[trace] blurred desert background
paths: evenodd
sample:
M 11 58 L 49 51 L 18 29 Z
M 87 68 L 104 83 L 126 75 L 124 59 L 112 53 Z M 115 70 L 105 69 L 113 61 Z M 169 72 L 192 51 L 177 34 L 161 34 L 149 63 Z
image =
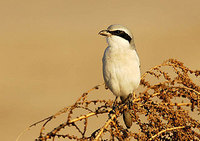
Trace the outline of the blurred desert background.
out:
M 13 0 L 2 1 L 0 3 L 0 101 L 0 128 L 2 141 L 12 141 L 16 139 L 19 133 L 31 124 L 53 114 L 64 107 L 72 104 L 81 94 L 94 86 L 103 82 L 101 57 L 107 45 L 105 39 L 97 34 L 99 31 L 106 28 L 111 24 L 119 23 L 125 25 L 133 32 L 137 49 L 141 62 L 141 69 L 142 73 L 169 58 L 176 58 L 192 69 L 200 69 L 200 6 L 200 0 L 170 0 L 166 1 L 158 0 L 142 0 L 138 1 L 134 0 L 81 0 L 77 1 L 65 0 L 23 0 L 19 1 Z M 34 127 L 23 136 L 20 141 L 30 141 L 39 136 L 39 127 Z M 107 90 L 107 96 L 114 100 L 114 96 Z

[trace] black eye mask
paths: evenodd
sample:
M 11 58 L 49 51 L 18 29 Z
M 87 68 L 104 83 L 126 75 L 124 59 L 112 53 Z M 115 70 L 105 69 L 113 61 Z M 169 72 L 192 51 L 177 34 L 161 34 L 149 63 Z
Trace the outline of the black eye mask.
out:
M 119 30 L 114 30 L 116 31 L 107 31 L 113 35 L 119 36 L 129 41 L 130 44 L 131 38 L 128 34 L 123 31 Z

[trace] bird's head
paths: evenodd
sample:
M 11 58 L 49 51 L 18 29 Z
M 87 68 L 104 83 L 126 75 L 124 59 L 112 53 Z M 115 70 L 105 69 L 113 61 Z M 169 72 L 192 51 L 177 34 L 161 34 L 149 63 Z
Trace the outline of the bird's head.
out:
M 133 36 L 129 29 L 123 26 L 118 24 L 113 24 L 115 25 L 111 25 L 106 29 L 108 30 L 103 30 L 99 32 L 100 35 L 105 36 L 107 37 L 107 41 L 109 45 L 112 45 L 114 42 L 114 44 L 123 45 L 129 45 L 129 46 L 134 44 L 133 41 Z

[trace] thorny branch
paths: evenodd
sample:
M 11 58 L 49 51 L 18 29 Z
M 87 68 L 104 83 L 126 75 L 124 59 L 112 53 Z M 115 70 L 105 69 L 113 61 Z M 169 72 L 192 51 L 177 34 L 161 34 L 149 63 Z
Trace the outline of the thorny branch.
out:
M 116 101 L 116 106 L 112 107 L 114 101 L 105 99 L 90 99 L 89 96 L 91 91 L 98 90 L 103 84 L 96 86 L 85 93 L 72 105 L 61 110 L 55 114 L 31 125 L 30 127 L 35 126 L 40 123 L 43 123 L 40 131 L 40 135 L 35 141 L 58 140 L 60 137 L 65 138 L 79 140 L 128 140 L 132 139 L 141 140 L 195 140 L 200 140 L 200 123 L 199 119 L 200 111 L 200 90 L 199 81 L 200 71 L 196 70 L 192 70 L 182 64 L 183 63 L 174 59 L 170 59 L 165 61 L 161 64 L 154 67 L 144 73 L 141 79 L 141 90 L 135 94 L 139 95 L 133 99 L 130 109 L 134 124 L 131 129 L 127 130 L 120 118 L 123 112 L 129 106 L 121 104 L 121 101 Z M 62 115 L 66 117 L 66 121 L 61 123 L 57 126 L 49 130 L 45 129 L 47 125 L 50 125 L 57 117 Z M 91 117 L 99 119 L 99 115 L 105 115 L 105 122 L 100 128 L 96 126 L 91 126 Z M 65 130 L 67 129 L 73 129 L 77 130 L 76 135 L 71 132 Z M 72 118 L 75 114 L 78 118 Z M 82 116 L 81 113 L 85 113 Z

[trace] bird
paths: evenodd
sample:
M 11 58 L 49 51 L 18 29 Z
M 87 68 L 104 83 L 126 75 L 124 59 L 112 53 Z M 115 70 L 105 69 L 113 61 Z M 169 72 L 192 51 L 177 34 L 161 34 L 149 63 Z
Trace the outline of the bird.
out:
M 133 93 L 138 87 L 140 83 L 140 62 L 136 49 L 133 36 L 130 30 L 126 27 L 119 24 L 114 24 L 109 26 L 106 30 L 102 30 L 98 33 L 103 36 L 106 36 L 107 43 L 108 45 L 104 52 L 103 59 L 102 57 L 103 67 L 103 76 L 105 83 L 105 84 L 116 97 L 116 100 L 119 96 L 122 102 L 122 103 L 126 103 L 126 99 L 127 100 L 129 95 Z M 123 113 L 123 119 L 125 124 L 128 129 L 132 126 L 132 117 L 130 113 L 130 109 L 128 110 L 124 110 Z

